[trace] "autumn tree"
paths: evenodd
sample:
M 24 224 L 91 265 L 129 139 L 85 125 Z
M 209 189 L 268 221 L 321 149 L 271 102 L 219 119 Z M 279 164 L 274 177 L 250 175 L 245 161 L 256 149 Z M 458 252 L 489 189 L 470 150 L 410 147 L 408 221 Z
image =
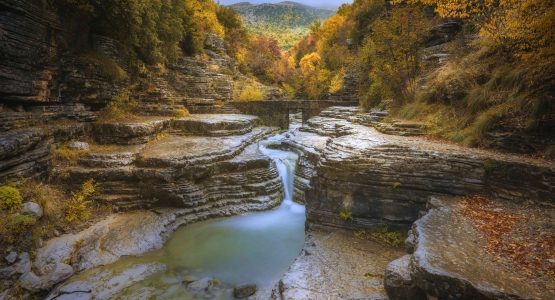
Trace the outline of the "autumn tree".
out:
M 555 53 L 555 34 L 553 30 L 555 26 L 555 2 L 542 0 L 410 0 L 409 3 L 421 3 L 435 6 L 436 11 L 441 17 L 463 19 L 475 23 L 478 27 L 481 35 L 495 41 L 500 45 L 513 52 L 518 56 L 528 60 L 543 60 L 552 58 Z
M 270 71 L 275 62 L 281 58 L 281 51 L 276 40 L 270 39 L 264 36 L 259 35 L 251 39 L 246 60 L 252 74 L 261 78 L 267 81 L 271 81 Z
M 399 104 L 413 99 L 416 86 L 416 80 L 421 68 L 421 47 L 426 31 L 431 25 L 420 9 L 416 7 L 404 7 L 392 10 L 387 17 L 379 19 L 372 23 L 373 32 L 367 37 L 360 53 L 361 58 L 365 63 L 370 65 L 369 78 L 371 83 L 368 96 L 373 103 L 377 103 L 386 98 L 392 98 L 395 103 Z

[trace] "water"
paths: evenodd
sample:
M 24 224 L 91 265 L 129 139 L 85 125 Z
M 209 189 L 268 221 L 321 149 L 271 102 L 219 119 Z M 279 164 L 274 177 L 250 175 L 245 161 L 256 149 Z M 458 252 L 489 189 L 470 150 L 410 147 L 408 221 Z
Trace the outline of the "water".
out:
M 234 285 L 254 283 L 260 286 L 272 284 L 278 280 L 301 250 L 304 240 L 304 223 L 305 219 L 304 206 L 293 202 L 293 179 L 297 157 L 296 153 L 266 148 L 263 141 L 260 146 L 260 150 L 274 160 L 283 183 L 285 195 L 282 204 L 276 209 L 264 212 L 255 213 L 203 222 L 183 227 L 175 232 L 164 248 L 165 254 L 172 258 L 170 262 L 171 267 L 192 270 L 199 276 L 211 276 Z M 281 137 L 277 136 L 269 139 L 266 143 Z
M 121 299 L 232 299 L 232 287 L 238 285 L 255 283 L 259 290 L 271 288 L 280 278 L 301 251 L 304 241 L 305 207 L 293 202 L 293 182 L 296 162 L 298 158 L 295 153 L 267 148 L 268 144 L 282 139 L 286 133 L 274 136 L 260 143 L 259 149 L 274 160 L 278 171 L 284 185 L 284 200 L 278 208 L 268 211 L 211 220 L 181 227 L 170 238 L 162 249 L 137 257 L 122 258 L 113 264 L 84 272 L 69 280 L 67 285 L 84 280 L 89 282 L 92 280 L 100 289 L 96 295 L 98 299 L 114 298 Z M 209 290 L 193 291 L 185 286 L 182 282 L 204 278 L 217 279 L 222 283 Z M 144 265 L 153 263 L 165 265 L 165 271 L 153 271 L 147 275 L 141 277 L 141 270 L 151 268 Z M 132 274 L 139 281 L 130 285 L 117 279 L 123 273 Z

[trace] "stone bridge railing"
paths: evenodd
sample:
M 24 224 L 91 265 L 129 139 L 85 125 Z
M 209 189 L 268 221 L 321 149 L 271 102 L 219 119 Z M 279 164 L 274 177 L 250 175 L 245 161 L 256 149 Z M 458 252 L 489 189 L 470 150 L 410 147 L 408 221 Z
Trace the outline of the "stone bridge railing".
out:
M 275 126 L 286 130 L 289 126 L 289 115 L 290 111 L 302 111 L 302 117 L 303 123 L 310 118 L 316 116 L 323 110 L 332 106 L 357 106 L 358 102 L 345 101 L 323 100 L 259 100 L 257 101 L 231 101 L 230 103 L 242 113 L 244 114 L 255 115 L 259 117 L 264 125 L 269 126 Z

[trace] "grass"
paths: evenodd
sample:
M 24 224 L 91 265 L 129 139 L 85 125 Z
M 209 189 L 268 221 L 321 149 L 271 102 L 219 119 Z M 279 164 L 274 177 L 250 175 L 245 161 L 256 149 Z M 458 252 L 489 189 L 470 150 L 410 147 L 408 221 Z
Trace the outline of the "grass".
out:
M 53 152 L 53 157 L 56 161 L 61 162 L 63 162 L 73 164 L 80 158 L 84 156 L 88 153 L 88 150 L 74 149 L 70 149 L 66 144 L 62 144 L 57 147 Z
M 97 52 L 88 52 L 81 55 L 80 58 L 83 61 L 92 65 L 97 66 L 101 69 L 104 74 L 113 81 L 119 81 L 124 80 L 128 78 L 127 72 L 120 67 L 113 59 L 107 56 Z
M 28 251 L 36 247 L 38 242 L 54 236 L 54 230 L 63 231 L 73 230 L 83 225 L 86 220 L 97 214 L 102 215 L 102 211 L 92 206 L 92 197 L 98 190 L 98 185 L 91 180 L 85 181 L 78 190 L 69 194 L 57 186 L 24 179 L 18 181 L 9 186 L 19 191 L 22 202 L 34 202 L 40 205 L 43 211 L 43 216 L 39 219 L 33 216 L 24 214 L 11 210 L 0 210 L 0 246 L 5 247 L 10 247 L 18 251 Z
M 340 218 L 344 220 L 345 221 L 352 220 L 352 212 L 346 209 L 342 209 L 339 213 Z
M 135 120 L 139 117 L 134 113 L 139 107 L 139 103 L 131 98 L 130 91 L 127 89 L 123 89 L 111 100 L 107 106 L 102 109 L 98 117 L 98 121 L 102 122 L 117 121 L 124 121 Z
M 398 247 L 402 246 L 406 237 L 403 233 L 396 231 L 391 231 L 386 227 L 377 228 L 372 230 L 361 230 L 354 233 L 356 237 L 360 239 L 371 240 L 379 243 L 384 244 L 389 246 Z
M 405 99 L 402 105 L 390 107 L 391 115 L 396 118 L 419 121 L 424 123 L 427 135 L 470 146 L 489 147 L 488 133 L 501 129 L 524 132 L 533 131 L 543 132 L 547 129 L 542 127 L 543 121 L 555 110 L 555 105 L 549 101 L 552 88 L 549 74 L 540 74 L 525 63 L 516 61 L 505 52 L 479 39 L 466 47 L 451 48 L 451 59 L 442 66 L 422 72 L 418 91 L 414 99 Z M 368 100 L 372 107 L 381 105 L 374 102 L 378 97 L 373 96 Z M 547 148 L 541 153 L 547 157 Z M 368 95 L 373 95 L 371 90 L 367 90 Z

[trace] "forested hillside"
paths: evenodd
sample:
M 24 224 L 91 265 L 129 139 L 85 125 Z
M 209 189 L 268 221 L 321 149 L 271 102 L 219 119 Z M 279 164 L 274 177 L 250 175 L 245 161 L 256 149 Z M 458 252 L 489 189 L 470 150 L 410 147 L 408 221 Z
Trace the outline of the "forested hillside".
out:
M 229 6 L 231 8 L 242 16 L 248 29 L 256 33 L 278 41 L 279 46 L 285 49 L 289 49 L 309 33 L 311 24 L 321 21 L 333 15 L 333 11 L 325 9 L 315 8 L 298 3 L 289 1 L 285 1 L 273 4 L 265 3 L 256 5 L 246 2 L 237 3 Z
M 327 98 L 343 88 L 346 74 L 356 73 L 359 80 L 358 88 L 360 103 L 365 108 L 388 108 L 394 117 L 422 121 L 429 135 L 469 145 L 489 146 L 501 133 L 514 150 L 527 152 L 542 151 L 547 155 L 554 155 L 555 149 L 552 144 L 555 116 L 553 93 L 555 85 L 555 39 L 552 30 L 555 26 L 554 2 L 537 0 L 517 1 L 480 1 L 414 0 L 404 1 L 356 0 L 353 4 L 340 7 L 337 13 L 318 26 L 313 26 L 309 34 L 281 59 L 274 67 L 274 80 L 297 91 L 298 95 L 314 99 Z M 543 144 L 532 146 L 520 136 L 536 136 L 534 144 L 541 140 Z M 509 140 L 518 135 L 519 143 Z

